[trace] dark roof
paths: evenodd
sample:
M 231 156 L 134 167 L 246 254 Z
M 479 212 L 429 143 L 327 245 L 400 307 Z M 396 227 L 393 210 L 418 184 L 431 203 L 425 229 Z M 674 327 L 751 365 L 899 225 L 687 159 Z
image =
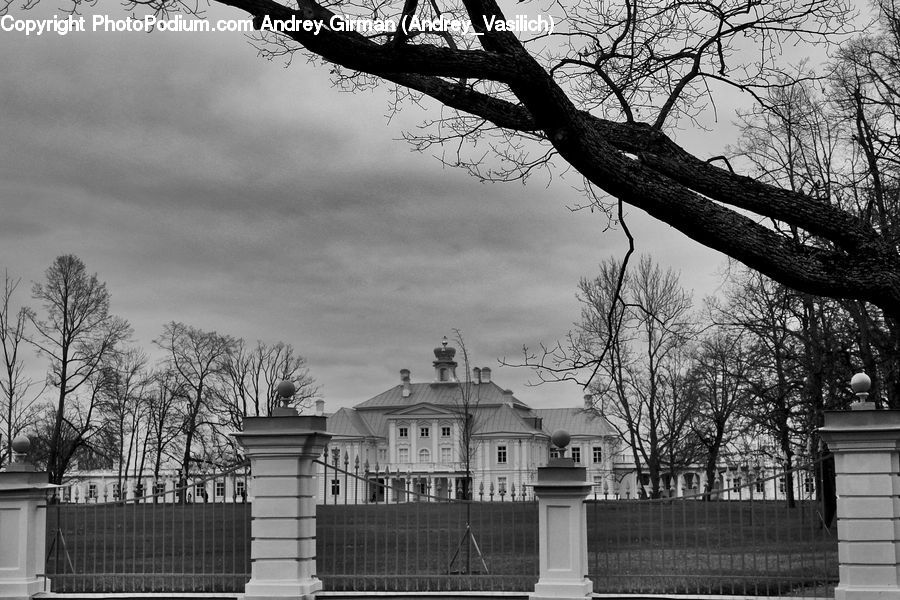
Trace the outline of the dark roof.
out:
M 374 437 L 373 433 L 365 422 L 355 410 L 348 408 L 342 408 L 327 418 L 327 429 L 329 433 L 339 436 L 354 437 Z
M 545 435 L 542 430 L 534 427 L 532 422 L 524 420 L 533 416 L 532 411 L 516 409 L 504 404 L 480 409 L 475 421 L 475 434 L 499 434 L 504 433 Z
M 552 408 L 550 409 L 533 409 L 534 414 L 543 419 L 543 430 L 549 434 L 560 429 L 566 430 L 572 436 L 586 435 L 591 436 L 617 435 L 607 419 L 594 410 L 586 410 L 582 408 Z
M 466 382 L 458 383 L 409 383 L 410 394 L 407 398 L 402 396 L 403 385 L 398 385 L 355 406 L 357 410 L 396 408 L 418 404 L 431 404 L 441 406 L 459 407 L 461 402 L 460 385 L 465 386 Z M 477 404 L 482 408 L 493 405 L 501 405 L 508 401 L 525 409 L 529 407 L 511 395 L 506 395 L 501 387 L 492 382 L 479 384 L 470 384 L 472 392 L 472 404 Z

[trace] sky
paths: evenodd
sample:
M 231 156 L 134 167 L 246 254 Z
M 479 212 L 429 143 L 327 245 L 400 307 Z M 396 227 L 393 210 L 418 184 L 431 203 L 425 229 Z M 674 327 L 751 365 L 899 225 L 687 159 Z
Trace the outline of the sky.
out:
M 291 65 L 262 59 L 240 33 L 80 33 L 34 36 L 0 31 L 0 260 L 0 266 L 22 281 L 16 301 L 33 305 L 29 291 L 57 255 L 74 253 L 109 286 L 113 312 L 131 321 L 135 343 L 154 353 L 152 342 L 167 321 L 175 321 L 252 340 L 290 343 L 307 358 L 311 375 L 320 383 L 328 412 L 363 401 L 398 383 L 400 368 L 411 369 L 413 382 L 432 380 L 432 349 L 456 328 L 462 331 L 474 366 L 491 366 L 494 380 L 534 407 L 580 406 L 582 391 L 576 384 L 530 385 L 535 375 L 525 368 L 500 367 L 498 359 L 520 360 L 523 350 L 562 339 L 580 317 L 575 292 L 580 277 L 594 275 L 600 262 L 627 249 L 621 230 L 606 231 L 605 216 L 569 209 L 580 202 L 577 178 L 537 177 L 526 183 L 484 184 L 456 169 L 444 168 L 431 152 L 417 153 L 399 137 L 440 112 L 436 104 L 407 108 L 389 120 L 385 90 L 345 93 L 330 86 L 328 70 L 296 59 Z M 632 208 L 627 215 L 639 253 L 650 253 L 661 265 L 678 270 L 686 288 L 694 290 L 695 303 L 716 290 L 724 258 Z M 681 131 L 679 142 L 710 156 L 733 140 L 734 98 L 720 100 L 714 132 Z M 52 14 L 65 0 L 45 0 L 29 15 L 12 9 L 17 19 Z M 213 7 L 210 16 L 245 18 L 241 12 Z M 104 8 L 119 19 L 122 9 L 109 3 Z

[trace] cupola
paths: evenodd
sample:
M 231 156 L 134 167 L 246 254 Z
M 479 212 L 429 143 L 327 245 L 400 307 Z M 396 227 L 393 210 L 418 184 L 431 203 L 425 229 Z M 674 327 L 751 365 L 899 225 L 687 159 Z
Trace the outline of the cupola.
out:
M 454 359 L 456 353 L 456 349 L 448 345 L 448 341 L 445 335 L 441 341 L 441 346 L 434 349 L 435 360 L 433 363 L 435 370 L 435 383 L 457 383 L 458 381 L 456 374 L 457 363 Z

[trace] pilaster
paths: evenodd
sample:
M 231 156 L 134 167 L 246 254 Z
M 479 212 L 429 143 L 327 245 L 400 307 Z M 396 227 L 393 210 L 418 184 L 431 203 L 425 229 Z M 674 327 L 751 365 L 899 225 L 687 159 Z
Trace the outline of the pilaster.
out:
M 43 591 L 50 591 L 50 583 L 38 575 L 45 573 L 46 503 L 47 489 L 51 487 L 46 473 L 36 471 L 28 464 L 12 463 L 6 471 L 0 472 L 0 600 L 26 600 Z
M 533 593 L 528 596 L 530 600 L 579 600 L 592 597 L 593 583 L 587 578 L 588 566 L 585 499 L 592 485 L 586 481 L 586 468 L 576 467 L 570 458 L 552 459 L 549 466 L 539 468 L 537 482 L 533 488 L 538 501 L 539 519 L 539 578 Z
M 316 575 L 316 481 L 314 460 L 320 458 L 331 436 L 325 432 L 326 418 L 314 416 L 245 417 L 242 432 L 233 434 L 251 461 L 251 483 L 254 500 L 251 506 L 251 578 L 245 589 L 244 600 L 258 600 L 309 599 L 323 587 Z
M 826 412 L 824 425 L 819 432 L 834 456 L 837 494 L 837 517 L 840 582 L 835 591 L 835 600 L 900 600 L 900 474 L 900 411 L 877 410 L 859 410 L 846 412 Z

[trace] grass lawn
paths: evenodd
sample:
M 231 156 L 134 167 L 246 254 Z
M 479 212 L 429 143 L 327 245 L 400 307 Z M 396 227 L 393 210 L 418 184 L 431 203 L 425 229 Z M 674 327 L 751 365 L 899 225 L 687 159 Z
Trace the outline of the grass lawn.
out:
M 837 545 L 834 533 L 819 527 L 813 504 L 787 510 L 782 502 L 670 502 L 602 501 L 587 503 L 589 571 L 597 592 L 736 594 L 749 595 L 827 595 L 837 579 Z M 360 506 L 318 506 L 317 541 L 318 574 L 328 590 L 448 590 L 468 589 L 530 591 L 537 579 L 537 506 L 533 503 L 472 503 L 470 536 L 466 534 L 465 505 L 416 503 Z M 66 505 L 48 506 L 48 551 L 55 544 L 47 565 L 56 591 L 241 591 L 249 573 L 249 504 L 195 504 L 191 505 L 133 505 L 126 507 Z

